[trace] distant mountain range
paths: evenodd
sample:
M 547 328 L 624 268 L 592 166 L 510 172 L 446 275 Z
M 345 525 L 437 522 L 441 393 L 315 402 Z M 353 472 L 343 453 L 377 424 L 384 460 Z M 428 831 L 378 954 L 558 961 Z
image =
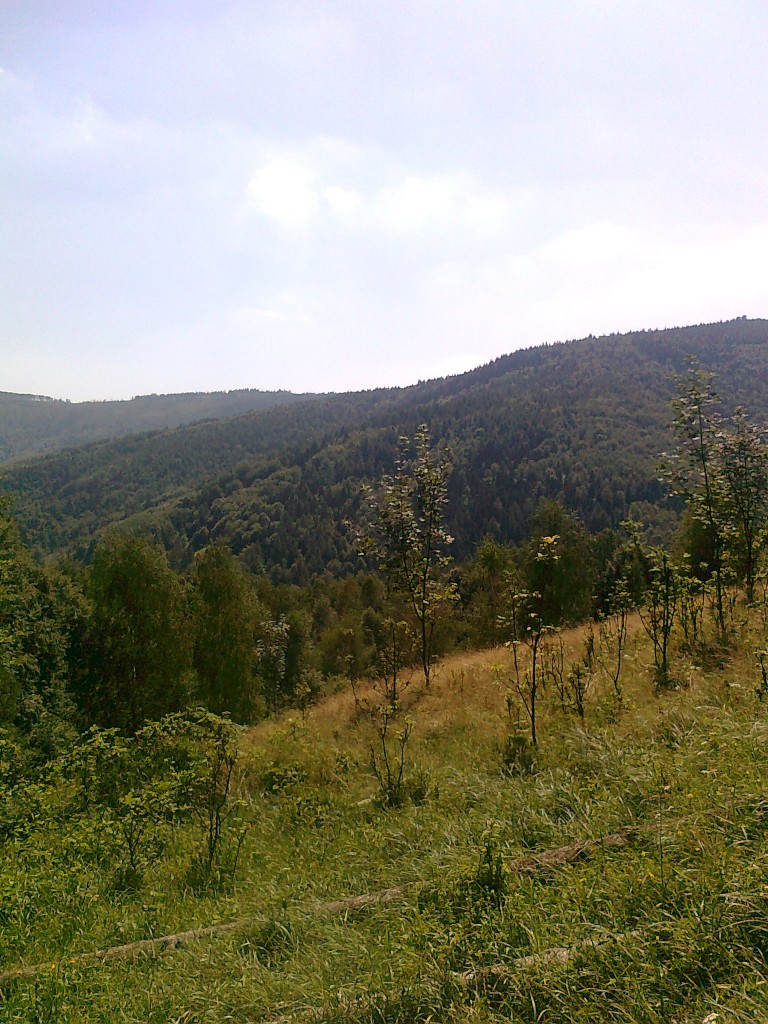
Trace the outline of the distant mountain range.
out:
M 247 567 L 278 580 L 304 583 L 316 574 L 352 572 L 358 565 L 348 524 L 360 515 L 360 484 L 392 468 L 397 437 L 426 421 L 436 442 L 450 445 L 454 469 L 450 483 L 449 519 L 458 558 L 468 555 L 485 534 L 513 543 L 524 539 L 530 515 L 541 497 L 555 498 L 578 513 L 593 532 L 618 524 L 631 510 L 647 516 L 665 497 L 657 476 L 658 454 L 671 444 L 669 401 L 675 391 L 671 375 L 685 371 L 689 354 L 717 375 L 716 387 L 727 405 L 742 404 L 758 422 L 768 418 L 768 321 L 741 319 L 724 323 L 590 338 L 513 352 L 471 372 L 405 388 L 313 397 L 282 396 L 282 403 L 237 416 L 89 444 L 8 468 L 1 487 L 16 495 L 15 510 L 26 539 L 42 556 L 66 553 L 87 561 L 104 530 L 117 527 L 149 533 L 163 541 L 176 565 L 187 564 L 195 552 L 217 538 L 228 542 Z M 26 402 L 27 410 L 45 412 L 48 403 Z
M 273 392 L 246 389 L 223 392 L 140 396 L 127 401 L 113 401 L 73 403 L 48 397 L 0 392 L 0 463 L 24 460 L 36 454 L 58 451 L 64 448 L 151 430 L 171 428 L 205 419 L 216 419 L 272 407 L 313 397 L 283 391 Z

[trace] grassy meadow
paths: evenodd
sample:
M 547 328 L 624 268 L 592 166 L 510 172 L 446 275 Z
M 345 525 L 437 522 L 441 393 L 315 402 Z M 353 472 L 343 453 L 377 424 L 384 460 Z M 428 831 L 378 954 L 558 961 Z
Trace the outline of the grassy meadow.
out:
M 241 733 L 231 794 L 233 814 L 223 820 L 220 867 L 204 876 L 191 871 L 204 827 L 196 817 L 138 820 L 136 872 L 126 874 L 121 836 L 106 827 L 95 806 L 76 798 L 77 774 L 53 772 L 32 784 L 13 783 L 11 766 L 5 763 L 0 921 L 0 1020 L 23 1022 L 347 1022 L 510 1021 L 708 1024 L 768 1019 L 768 705 L 761 702 L 758 652 L 767 644 L 764 613 L 735 606 L 730 647 L 674 651 L 669 689 L 655 690 L 652 649 L 637 617 L 631 620 L 618 697 L 608 676 L 616 652 L 600 641 L 581 717 L 562 704 L 551 676 L 539 697 L 539 747 L 526 746 L 527 716 L 512 682 L 511 654 L 506 648 L 453 656 L 439 666 L 429 690 L 414 675 L 393 732 L 413 723 L 404 750 L 403 800 L 386 807 L 368 762 L 373 730 L 361 690 L 339 689 L 308 709 L 288 712 Z M 221 924 L 209 934 L 96 956 L 97 951 Z M 582 656 L 588 626 L 562 633 L 565 670 Z

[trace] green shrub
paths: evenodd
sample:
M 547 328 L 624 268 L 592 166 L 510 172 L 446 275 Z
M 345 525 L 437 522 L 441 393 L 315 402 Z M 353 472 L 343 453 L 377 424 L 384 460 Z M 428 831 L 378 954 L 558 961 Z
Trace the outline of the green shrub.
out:
M 530 740 L 519 734 L 515 733 L 507 736 L 501 750 L 502 771 L 506 774 L 512 776 L 529 774 L 534 770 L 535 762 L 535 750 Z
M 306 781 L 306 770 L 299 762 L 291 761 L 283 763 L 270 761 L 261 778 L 261 787 L 265 793 L 272 794 L 282 793 Z

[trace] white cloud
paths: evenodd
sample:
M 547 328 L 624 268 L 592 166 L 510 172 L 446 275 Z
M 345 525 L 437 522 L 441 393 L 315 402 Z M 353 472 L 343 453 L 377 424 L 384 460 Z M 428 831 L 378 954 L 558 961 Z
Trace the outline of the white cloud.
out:
M 599 271 L 615 272 L 617 267 L 636 260 L 640 255 L 645 255 L 640 233 L 624 225 L 611 222 L 600 222 L 571 229 L 541 247 L 538 257 L 560 267 L 566 272 L 590 276 Z
M 457 196 L 449 180 L 438 178 L 427 179 L 409 176 L 395 187 L 382 189 L 375 198 L 372 208 L 374 221 L 381 229 L 404 233 L 443 225 L 456 219 Z
M 230 316 L 233 327 L 248 329 L 258 329 L 281 323 L 285 320 L 285 312 L 275 308 L 254 306 L 243 306 L 233 309 Z
M 359 214 L 363 211 L 364 203 L 362 195 L 357 191 L 333 185 L 326 188 L 323 193 L 323 197 L 333 213 L 342 218 L 347 219 Z
M 276 326 L 291 325 L 305 328 L 313 325 L 312 318 L 299 310 L 294 299 L 281 297 L 276 305 L 267 307 L 252 305 L 240 306 L 231 311 L 228 326 L 237 331 L 268 331 Z M 219 330 L 221 325 L 216 324 L 214 329 Z
M 485 189 L 465 174 L 421 175 L 409 174 L 400 167 L 378 166 L 383 162 L 381 153 L 354 148 L 343 140 L 320 138 L 301 153 L 277 156 L 256 170 L 247 185 L 248 204 L 251 212 L 270 219 L 289 229 L 311 225 L 332 229 L 342 224 L 362 232 L 398 238 L 440 236 L 446 233 L 467 232 L 482 237 L 498 234 L 509 224 L 511 211 L 523 203 L 519 195 L 512 201 L 505 195 Z
M 0 4 L 0 266 L 0 354 L 14 356 L 6 387 L 27 391 L 79 388 L 88 366 L 99 366 L 89 389 L 127 387 L 124 354 L 147 339 L 133 365 L 135 391 L 213 386 L 269 378 L 273 386 L 337 387 L 403 382 L 487 359 L 521 344 L 631 328 L 767 313 L 768 197 L 761 175 L 768 159 L 766 63 L 760 44 L 768 22 L 765 5 L 745 0 L 737 17 L 713 4 L 692 19 L 689 4 L 614 3 L 540 4 L 536 0 L 405 4 L 186 2 L 171 0 L 165 5 L 81 4 L 71 18 L 54 17 L 51 4 Z
M 370 199 L 367 209 L 371 226 L 383 232 L 404 235 L 463 229 L 483 235 L 499 232 L 509 222 L 510 202 L 503 195 L 486 192 L 465 176 L 458 175 L 422 176 L 407 175 L 394 185 L 381 188 Z
M 421 336 L 441 335 L 448 350 L 457 350 L 470 337 L 482 360 L 523 345 L 646 328 L 680 325 L 740 316 L 765 316 L 766 291 L 764 269 L 768 258 L 768 222 L 749 228 L 712 231 L 706 242 L 695 232 L 689 237 L 670 238 L 665 224 L 640 228 L 620 222 L 595 222 L 565 231 L 526 252 L 500 251 L 480 264 L 472 260 L 455 259 L 433 267 L 424 286 L 419 317 L 413 321 Z
M 314 174 L 301 164 L 278 157 L 255 172 L 248 184 L 248 198 L 252 210 L 258 214 L 274 220 L 288 228 L 300 227 L 310 221 L 318 209 L 319 199 L 314 184 Z

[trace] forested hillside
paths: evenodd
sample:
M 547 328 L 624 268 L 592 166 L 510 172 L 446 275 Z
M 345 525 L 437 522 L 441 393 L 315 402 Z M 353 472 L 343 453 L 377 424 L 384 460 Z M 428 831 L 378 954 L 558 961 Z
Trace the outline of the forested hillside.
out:
M 67 447 L 146 431 L 171 428 L 205 419 L 228 417 L 258 409 L 265 409 L 311 397 L 296 395 L 286 391 L 270 392 L 249 389 L 223 392 L 139 396 L 127 401 L 71 402 L 47 397 L 0 392 L 0 463 L 20 460 Z
M 5 476 L 4 489 L 19 495 L 14 509 L 26 538 L 42 553 L 68 552 L 87 559 L 101 530 L 118 522 L 161 539 L 179 567 L 189 563 L 193 553 L 216 539 L 226 542 L 249 569 L 268 572 L 276 580 L 303 582 L 327 570 L 339 574 L 359 565 L 347 523 L 359 517 L 360 484 L 391 468 L 397 436 L 427 422 L 434 441 L 451 446 L 453 469 L 449 487 L 449 526 L 456 539 L 455 556 L 466 557 L 485 534 L 505 542 L 520 542 L 540 497 L 554 498 L 578 513 L 592 533 L 619 523 L 637 503 L 656 503 L 665 493 L 657 478 L 658 453 L 669 446 L 669 401 L 674 389 L 671 375 L 684 370 L 689 354 L 717 375 L 717 388 L 727 405 L 743 404 L 756 421 L 768 414 L 768 321 L 742 319 L 725 323 L 587 339 L 515 352 L 469 373 L 408 388 L 330 396 L 310 402 L 78 449 L 15 468 Z
M 719 376 L 690 364 L 670 388 L 668 370 L 684 363 L 696 331 L 596 340 L 521 353 L 463 378 L 299 407 L 306 422 L 277 413 L 237 420 L 239 453 L 261 443 L 262 455 L 144 513 L 143 526 L 163 534 L 186 569 L 177 571 L 158 542 L 115 529 L 104 532 L 88 562 L 41 565 L 20 539 L 5 498 L 0 499 L 0 999 L 3 1021 L 244 1020 L 425 1024 L 437 1020 L 590 1022 L 600 1018 L 654 1024 L 766 1020 L 766 801 L 768 674 L 768 431 L 733 404 L 739 399 L 757 409 L 765 355 L 762 326 L 740 323 L 700 331 L 698 354 Z M 131 473 L 177 448 L 177 482 L 213 453 L 226 466 L 230 425 L 218 423 L 70 454 L 106 472 L 106 452 L 127 477 L 112 476 L 115 519 Z M 679 503 L 672 542 L 664 547 L 637 520 L 593 535 L 563 501 L 581 502 L 582 516 L 598 528 L 636 494 L 654 497 L 656 471 Z M 268 577 L 307 574 L 353 533 L 343 517 L 362 500 L 354 546 L 371 555 L 372 572 L 320 573 L 301 587 Z M 517 530 L 514 517 L 550 487 L 555 499 L 539 499 L 520 546 L 484 539 L 457 565 L 450 553 L 469 547 L 473 529 Z M 296 542 L 275 566 L 254 562 L 259 531 Z M 72 475 L 69 497 L 87 502 L 82 475 Z M 453 543 L 446 516 L 466 532 Z M 239 560 L 215 536 L 235 539 Z M 331 571 L 345 566 L 341 545 Z M 726 382 L 728 403 L 713 393 Z

